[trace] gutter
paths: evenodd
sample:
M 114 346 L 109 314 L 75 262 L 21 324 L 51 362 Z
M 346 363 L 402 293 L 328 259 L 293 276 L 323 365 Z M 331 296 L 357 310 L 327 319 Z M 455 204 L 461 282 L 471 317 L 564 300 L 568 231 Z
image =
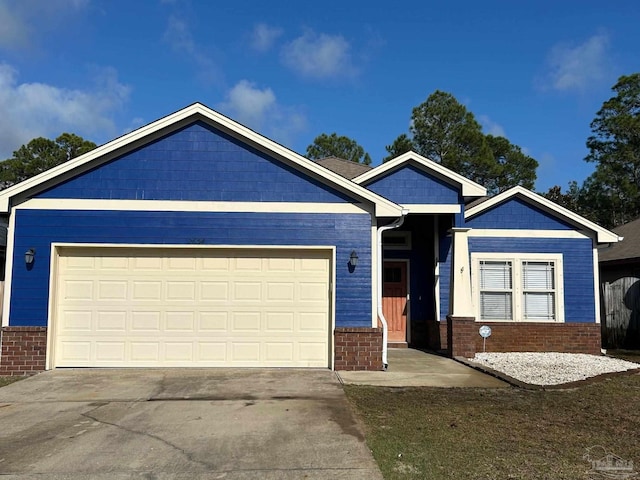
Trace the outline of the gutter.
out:
M 387 342 L 388 338 L 388 325 L 384 315 L 382 306 L 383 284 L 383 264 L 384 260 L 383 256 L 382 239 L 382 232 L 400 227 L 404 222 L 404 221 L 410 210 L 402 208 L 402 216 L 394 221 L 390 224 L 378 228 L 377 233 L 377 238 L 379 257 L 377 264 L 377 313 L 383 328 L 382 349 L 382 356 L 383 370 L 386 371 L 388 367 L 388 360 L 387 356 L 388 350 Z

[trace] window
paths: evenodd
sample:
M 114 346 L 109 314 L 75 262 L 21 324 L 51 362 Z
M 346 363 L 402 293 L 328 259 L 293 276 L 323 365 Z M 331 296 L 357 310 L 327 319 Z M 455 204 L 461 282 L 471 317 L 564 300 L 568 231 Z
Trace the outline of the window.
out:
M 477 320 L 482 321 L 514 321 L 547 322 L 563 321 L 562 308 L 562 255 L 556 254 L 487 254 L 473 253 L 472 257 L 474 289 L 478 292 L 475 296 L 477 304 Z
M 383 232 L 383 249 L 388 250 L 411 250 L 411 231 L 399 231 L 395 230 L 393 231 L 389 231 Z
M 555 263 L 550 261 L 544 262 L 522 261 L 522 270 L 523 316 L 525 320 L 547 320 L 551 321 L 555 320 Z
M 513 308 L 513 300 L 512 262 L 508 261 L 480 261 L 480 318 L 483 320 L 495 319 L 506 320 L 512 320 Z

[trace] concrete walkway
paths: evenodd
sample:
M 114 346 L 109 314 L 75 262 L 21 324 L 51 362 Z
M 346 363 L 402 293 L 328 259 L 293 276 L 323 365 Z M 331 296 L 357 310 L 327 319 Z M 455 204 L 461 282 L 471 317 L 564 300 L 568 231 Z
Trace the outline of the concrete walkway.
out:
M 413 349 L 388 349 L 388 371 L 337 371 L 338 378 L 345 384 L 402 387 L 418 386 L 429 387 L 443 387 L 447 388 L 458 387 L 493 388 L 509 387 L 508 384 L 496 378 L 473 369 L 451 359 Z

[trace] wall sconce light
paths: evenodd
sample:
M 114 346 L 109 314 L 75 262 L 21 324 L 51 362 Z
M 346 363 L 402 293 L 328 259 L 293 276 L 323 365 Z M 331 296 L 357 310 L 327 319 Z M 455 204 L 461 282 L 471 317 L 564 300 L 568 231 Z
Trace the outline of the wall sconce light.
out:
M 351 266 L 352 267 L 356 267 L 358 262 L 358 258 L 359 258 L 355 250 L 353 250 L 350 255 L 349 262 L 349 263 Z
M 31 248 L 25 252 L 25 261 L 26 265 L 32 265 L 34 261 L 35 254 L 36 252 L 34 248 Z

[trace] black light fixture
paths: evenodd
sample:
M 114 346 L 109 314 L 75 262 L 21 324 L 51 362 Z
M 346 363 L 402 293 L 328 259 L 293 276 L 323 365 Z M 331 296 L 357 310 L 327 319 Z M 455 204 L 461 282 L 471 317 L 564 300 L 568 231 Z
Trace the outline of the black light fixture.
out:
M 35 254 L 36 252 L 34 248 L 31 248 L 25 252 L 25 261 L 26 265 L 32 265 L 34 261 Z
M 359 258 L 355 250 L 353 250 L 350 255 L 349 262 L 349 263 L 351 266 L 352 267 L 356 267 L 358 262 L 358 258 Z

